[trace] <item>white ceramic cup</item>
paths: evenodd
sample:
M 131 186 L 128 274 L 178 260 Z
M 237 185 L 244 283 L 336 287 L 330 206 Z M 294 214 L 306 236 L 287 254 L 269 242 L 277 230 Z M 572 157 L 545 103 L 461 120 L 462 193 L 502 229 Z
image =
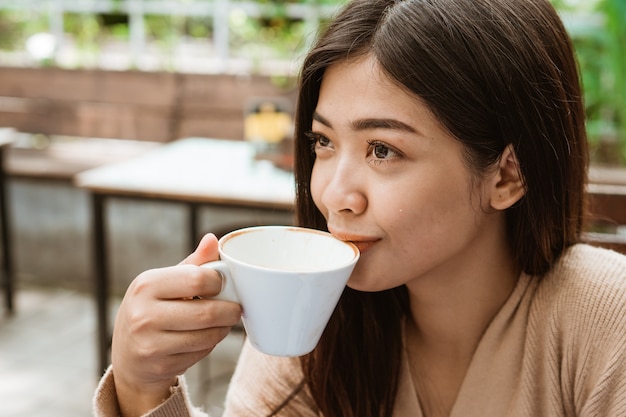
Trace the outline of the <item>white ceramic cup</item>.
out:
M 274 356 L 300 356 L 308 353 L 315 348 L 360 255 L 357 247 L 352 243 L 340 241 L 328 233 L 310 229 L 287 226 L 260 226 L 236 230 L 222 237 L 219 241 L 220 260 L 202 265 L 216 270 L 222 274 L 223 281 L 221 294 L 212 298 L 232 301 L 241 304 L 243 311 L 242 321 L 251 344 L 260 351 Z

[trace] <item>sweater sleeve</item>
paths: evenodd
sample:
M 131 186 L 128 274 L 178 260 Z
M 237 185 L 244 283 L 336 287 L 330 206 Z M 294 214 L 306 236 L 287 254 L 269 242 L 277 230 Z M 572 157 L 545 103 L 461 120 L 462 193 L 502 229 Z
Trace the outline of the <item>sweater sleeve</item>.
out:
M 298 358 L 285 358 L 269 356 L 261 353 L 253 348 L 247 340 L 244 345 L 227 393 L 224 417 L 261 416 L 273 415 L 282 416 L 317 417 L 319 414 L 306 386 L 302 386 L 303 377 Z M 278 413 L 272 414 L 277 408 L 281 408 Z
M 578 264 L 578 272 L 585 275 L 584 279 L 578 280 L 573 291 L 565 291 L 566 301 L 578 307 L 570 309 L 571 315 L 570 328 L 572 337 L 568 344 L 568 367 L 569 378 L 573 383 L 570 389 L 573 395 L 576 415 L 582 417 L 617 417 L 626 416 L 626 257 L 613 252 L 594 249 L 595 263 Z
M 208 415 L 193 407 L 190 402 L 184 377 L 179 377 L 177 385 L 171 388 L 171 396 L 160 405 L 143 416 L 144 417 L 209 417 Z M 93 402 L 93 415 L 96 417 L 117 417 L 121 415 L 115 389 L 114 375 L 112 366 L 110 366 L 102 378 L 96 390 Z
M 580 373 L 581 387 L 580 393 L 581 417 L 617 417 L 626 416 L 626 274 L 623 278 L 623 284 L 620 289 L 609 287 L 604 295 L 602 302 L 606 303 L 604 308 L 595 316 L 588 333 L 590 342 L 585 353 L 578 358 L 582 364 Z

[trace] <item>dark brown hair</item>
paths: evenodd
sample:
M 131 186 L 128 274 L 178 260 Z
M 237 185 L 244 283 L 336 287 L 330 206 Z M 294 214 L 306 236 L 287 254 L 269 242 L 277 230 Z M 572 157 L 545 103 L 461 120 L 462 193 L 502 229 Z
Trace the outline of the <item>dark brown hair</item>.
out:
M 587 149 L 580 84 L 571 42 L 556 12 L 547 0 L 356 0 L 349 3 L 324 32 L 305 60 L 301 75 L 296 120 L 296 155 L 297 217 L 300 225 L 321 229 L 326 229 L 326 222 L 310 196 L 310 181 L 314 158 L 305 132 L 310 129 L 325 69 L 332 64 L 369 54 L 376 59 L 387 76 L 408 92 L 419 96 L 451 134 L 464 144 L 467 165 L 479 176 L 494 164 L 508 145 L 512 146 L 518 158 L 526 189 L 524 198 L 506 213 L 510 244 L 520 270 L 539 275 L 545 273 L 566 248 L 579 240 L 582 225 L 587 164 Z M 402 354 L 402 319 L 407 313 L 407 295 L 404 287 L 377 293 L 360 293 L 347 288 L 318 347 L 302 360 L 305 381 L 324 416 L 390 416 L 393 409 Z

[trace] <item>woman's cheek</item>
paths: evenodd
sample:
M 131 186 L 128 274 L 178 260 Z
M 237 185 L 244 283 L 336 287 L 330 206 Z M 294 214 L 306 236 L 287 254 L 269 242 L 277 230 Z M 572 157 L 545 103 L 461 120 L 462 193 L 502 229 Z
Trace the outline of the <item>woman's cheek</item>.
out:
M 320 174 L 318 169 L 316 169 L 317 163 L 313 168 L 310 185 L 310 190 L 313 201 L 317 208 L 318 208 L 325 218 L 328 218 L 327 214 L 327 210 L 323 204 L 322 200 L 323 192 L 325 188 L 325 183 L 322 178 L 323 178 Z

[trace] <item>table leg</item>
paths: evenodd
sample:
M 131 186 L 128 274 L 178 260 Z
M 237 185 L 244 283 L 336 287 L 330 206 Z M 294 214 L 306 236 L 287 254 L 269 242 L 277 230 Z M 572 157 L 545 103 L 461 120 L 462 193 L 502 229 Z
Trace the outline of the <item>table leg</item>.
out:
M 105 196 L 94 192 L 91 197 L 93 218 L 92 220 L 94 272 L 94 294 L 96 302 L 97 312 L 97 336 L 98 358 L 98 372 L 101 373 L 106 369 L 109 363 L 109 355 L 111 340 L 108 319 L 108 301 L 109 295 L 106 234 L 105 231 Z
M 11 240 L 8 210 L 8 203 L 7 176 L 4 167 L 4 147 L 0 147 L 0 220 L 2 249 L 3 267 L 3 284 L 5 292 L 5 301 L 6 311 L 8 315 L 14 314 L 14 305 L 13 301 L 14 295 L 14 278 L 12 261 Z

